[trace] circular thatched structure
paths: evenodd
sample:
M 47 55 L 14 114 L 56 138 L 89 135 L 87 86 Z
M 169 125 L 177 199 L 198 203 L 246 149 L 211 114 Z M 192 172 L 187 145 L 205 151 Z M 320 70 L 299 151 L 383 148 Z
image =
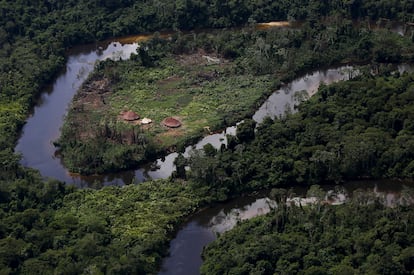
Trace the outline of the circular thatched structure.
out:
M 140 118 L 139 115 L 134 112 L 130 110 L 131 111 L 124 112 L 122 115 L 122 119 L 126 120 L 127 121 L 132 121 L 136 120 Z
M 172 117 L 169 117 L 165 118 L 162 122 L 163 125 L 170 128 L 176 128 L 181 126 L 181 122 L 178 120 Z

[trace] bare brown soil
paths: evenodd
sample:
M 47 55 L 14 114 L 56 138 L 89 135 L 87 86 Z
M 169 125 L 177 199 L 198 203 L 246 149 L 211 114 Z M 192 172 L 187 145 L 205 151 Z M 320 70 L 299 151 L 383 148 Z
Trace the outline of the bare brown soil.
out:
M 84 112 L 90 110 L 102 110 L 106 109 L 106 98 L 110 95 L 111 91 L 111 82 L 106 78 L 101 79 L 93 79 L 85 83 L 80 89 L 73 99 L 72 108 L 81 112 Z

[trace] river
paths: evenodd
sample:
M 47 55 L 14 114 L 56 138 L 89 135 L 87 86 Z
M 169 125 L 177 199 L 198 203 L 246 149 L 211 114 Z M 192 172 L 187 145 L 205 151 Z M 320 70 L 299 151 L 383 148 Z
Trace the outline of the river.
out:
M 173 162 L 178 153 L 172 153 L 151 163 L 142 166 L 138 169 L 102 175 L 82 176 L 68 172 L 57 155 L 53 142 L 59 137 L 62 124 L 69 105 L 73 97 L 94 67 L 95 62 L 109 58 L 116 60 L 129 58 L 132 53 L 136 53 L 140 41 L 146 41 L 153 36 L 148 34 L 118 38 L 94 44 L 76 47 L 69 51 L 65 70 L 58 76 L 50 89 L 46 89 L 42 94 L 23 128 L 22 133 L 15 150 L 22 155 L 21 165 L 37 169 L 44 178 L 54 178 L 79 187 L 90 187 L 97 188 L 107 185 L 121 185 L 140 182 L 152 179 L 166 178 L 170 176 L 174 168 Z M 284 86 L 279 90 L 273 93 L 269 98 L 257 111 L 252 118 L 260 123 L 267 116 L 274 117 L 282 115 L 288 110 L 294 111 L 293 108 L 296 103 L 295 91 L 306 91 L 311 95 L 316 91 L 322 82 L 327 84 L 342 80 L 347 80 L 351 75 L 356 73 L 351 66 L 342 66 L 344 67 L 316 70 L 301 77 Z M 236 127 L 232 126 L 219 133 L 207 136 L 202 139 L 195 145 L 187 147 L 185 151 L 185 156 L 194 148 L 201 149 L 205 144 L 210 143 L 218 148 L 222 143 L 226 143 L 225 134 L 235 134 Z M 277 27 L 281 28 L 290 27 L 295 28 L 300 27 L 300 22 L 292 25 L 288 22 L 271 22 L 256 25 L 258 29 Z M 391 29 L 396 32 L 401 32 L 401 27 L 395 26 Z M 161 33 L 160 37 L 166 37 L 172 33 Z
M 276 202 L 269 198 L 269 191 L 264 191 L 252 195 L 239 198 L 230 201 L 202 211 L 196 214 L 186 223 L 182 227 L 178 232 L 175 238 L 170 243 L 170 256 L 164 259 L 159 275 L 193 275 L 198 274 L 202 261 L 201 254 L 205 246 L 215 240 L 217 235 L 225 232 L 233 228 L 239 221 L 249 219 L 256 216 L 265 214 L 269 212 L 271 208 L 276 207 Z M 353 191 L 360 190 L 364 195 L 369 194 L 380 199 L 385 205 L 392 206 L 403 202 L 404 198 L 403 194 L 404 184 L 400 182 L 386 181 L 357 181 L 338 186 L 322 186 L 326 194 L 326 200 L 331 204 L 340 204 L 344 202 L 349 198 L 353 196 Z M 307 188 L 302 187 L 292 187 L 291 191 L 292 195 L 290 201 L 294 203 L 301 201 L 302 205 L 314 202 L 315 198 L 310 197 L 306 197 Z M 407 183 L 407 186 L 414 187 L 412 183 Z M 410 197 L 410 203 L 412 203 L 414 198 Z
M 51 87 L 42 94 L 23 129 L 15 151 L 22 154 L 21 164 L 39 170 L 42 176 L 46 178 L 54 178 L 81 187 L 100 187 L 106 185 L 122 185 L 151 179 L 164 178 L 170 176 L 174 168 L 173 161 L 178 154 L 173 153 L 166 156 L 136 170 L 98 176 L 82 176 L 70 174 L 55 154 L 56 149 L 52 144 L 59 136 L 64 116 L 71 101 L 77 90 L 93 69 L 96 61 L 111 58 L 115 60 L 126 59 L 137 50 L 139 41 L 148 39 L 151 35 L 142 35 L 123 38 L 85 46 L 77 47 L 69 52 L 68 59 L 65 70 L 60 74 Z M 171 243 L 170 256 L 164 260 L 163 267 L 160 274 L 197 274 L 202 261 L 200 255 L 204 246 L 216 238 L 216 233 L 222 233 L 232 228 L 238 220 L 250 218 L 257 215 L 267 213 L 274 204 L 268 197 L 268 193 L 258 193 L 253 196 L 243 197 L 200 212 L 195 215 L 185 224 Z M 283 115 L 287 111 L 294 111 L 293 107 L 297 102 L 296 92 L 304 91 L 311 96 L 322 82 L 327 84 L 342 80 L 346 80 L 359 72 L 351 66 L 312 71 L 275 91 L 252 117 L 259 123 L 267 116 L 276 117 Z M 390 184 L 382 182 L 363 183 L 365 190 L 384 197 L 387 202 L 391 204 L 398 199 L 402 188 L 402 184 Z M 217 147 L 226 142 L 225 134 L 235 134 L 236 126 L 226 128 L 223 132 L 207 136 L 194 145 L 186 148 L 185 154 L 189 154 L 193 148 L 202 148 L 205 144 L 210 143 Z M 337 199 L 332 201 L 339 203 L 355 190 L 357 184 L 350 183 L 342 187 L 347 191 L 340 193 L 330 193 Z M 299 196 L 305 196 L 306 190 L 297 188 L 293 191 Z M 407 70 L 406 66 L 399 66 L 400 71 Z
M 69 173 L 55 154 L 56 149 L 52 142 L 59 137 L 60 131 L 67 108 L 76 92 L 93 68 L 96 61 L 108 58 L 117 59 L 126 59 L 138 49 L 138 42 L 122 44 L 118 42 L 106 42 L 101 44 L 78 47 L 70 53 L 65 71 L 56 79 L 51 90 L 43 93 L 31 116 L 27 120 L 15 150 L 22 154 L 22 164 L 40 171 L 41 175 L 46 178 L 53 178 L 82 187 L 99 187 L 105 185 L 122 185 L 152 179 L 165 178 L 169 177 L 174 169 L 173 161 L 178 154 L 172 153 L 138 169 L 111 174 L 92 176 L 81 176 Z M 256 121 L 261 122 L 265 116 L 278 116 L 284 113 L 286 108 L 291 107 L 295 104 L 295 92 L 305 90 L 312 94 L 322 82 L 329 84 L 336 81 L 348 79 L 353 67 L 345 66 L 338 68 L 315 71 L 295 80 L 274 93 L 269 98 L 258 110 L 253 117 Z M 232 126 L 219 133 L 207 136 L 194 145 L 186 148 L 186 155 L 194 148 L 202 148 L 205 144 L 210 143 L 217 147 L 226 142 L 225 135 L 235 133 L 236 127 Z

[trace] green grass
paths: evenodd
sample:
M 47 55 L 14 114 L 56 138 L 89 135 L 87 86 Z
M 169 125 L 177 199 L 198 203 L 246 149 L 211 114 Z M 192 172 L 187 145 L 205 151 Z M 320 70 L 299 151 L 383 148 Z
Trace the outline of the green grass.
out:
M 221 64 L 208 65 L 200 54 L 183 56 L 167 56 L 160 59 L 154 67 L 145 67 L 137 60 L 101 63 L 98 68 L 87 81 L 86 86 L 97 87 L 95 83 L 112 83 L 103 90 L 86 92 L 81 90 L 66 118 L 59 143 L 65 164 L 71 171 L 81 173 L 99 173 L 129 168 L 172 148 L 180 148 L 209 133 L 208 129 L 212 131 L 219 130 L 236 123 L 254 112 L 257 102 L 271 92 L 272 82 L 270 76 L 255 76 L 248 74 L 238 74 L 234 64 L 224 59 Z M 154 122 L 146 127 L 122 121 L 119 117 L 120 112 L 130 110 L 139 114 L 141 118 L 149 118 Z M 162 126 L 162 120 L 171 116 L 179 119 L 183 125 L 175 130 Z M 102 95 L 105 99 L 103 104 L 101 100 Z M 144 135 L 145 142 L 141 139 Z M 133 132 L 136 138 L 132 138 Z
M 141 117 L 148 117 L 154 121 L 149 131 L 151 135 L 160 140 L 163 146 L 171 146 L 180 141 L 184 141 L 193 136 L 203 132 L 203 128 L 207 126 L 211 129 L 217 129 L 224 126 L 223 122 L 226 117 L 236 115 L 235 119 L 241 119 L 249 113 L 254 105 L 265 93 L 269 93 L 271 82 L 269 76 L 233 75 L 229 74 L 230 68 L 235 65 L 228 63 L 222 66 L 212 65 L 206 65 L 188 66 L 181 64 L 172 57 L 162 59 L 158 67 L 148 68 L 132 65 L 133 61 L 124 62 L 115 69 L 120 71 L 122 80 L 117 84 L 109 101 L 111 108 L 109 114 L 114 116 L 124 109 L 130 109 L 140 114 Z M 160 124 L 163 119 L 170 116 L 177 117 L 182 121 L 183 125 L 180 129 L 172 130 L 164 128 Z M 173 138 L 167 133 L 172 131 L 175 133 Z

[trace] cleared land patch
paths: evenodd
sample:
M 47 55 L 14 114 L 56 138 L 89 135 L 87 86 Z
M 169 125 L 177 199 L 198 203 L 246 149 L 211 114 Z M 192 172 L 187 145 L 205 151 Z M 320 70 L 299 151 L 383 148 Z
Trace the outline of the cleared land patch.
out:
M 220 56 L 210 55 L 199 49 L 194 54 L 180 55 L 166 55 L 151 66 L 144 66 L 139 58 L 119 62 L 107 61 L 98 64 L 96 70 L 83 85 L 74 99 L 62 130 L 62 136 L 58 142 L 66 165 L 71 171 L 82 173 L 97 173 L 128 168 L 158 155 L 163 152 L 176 150 L 209 132 L 222 128 L 243 118 L 253 111 L 255 105 L 271 88 L 270 76 L 255 76 L 247 74 L 238 74 L 234 63 Z M 168 117 L 177 118 L 181 125 L 176 128 L 168 128 L 161 122 Z M 129 111 L 139 114 L 140 119 L 126 121 L 122 115 Z M 152 123 L 141 125 L 142 118 L 149 118 Z

